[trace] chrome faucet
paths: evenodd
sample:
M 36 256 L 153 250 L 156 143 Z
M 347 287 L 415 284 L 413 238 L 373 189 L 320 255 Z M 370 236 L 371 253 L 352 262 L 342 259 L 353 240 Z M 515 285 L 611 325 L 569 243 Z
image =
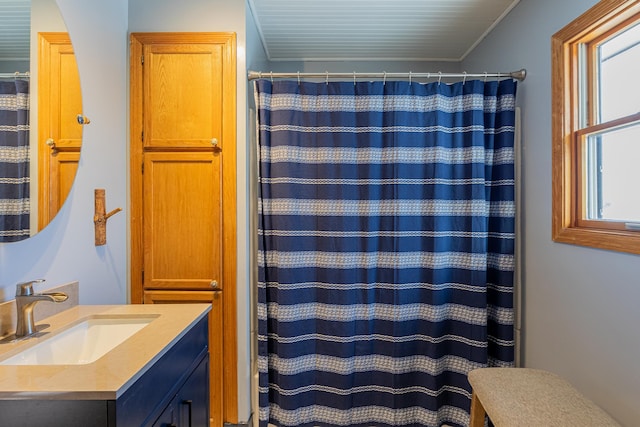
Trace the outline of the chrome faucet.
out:
M 65 293 L 56 292 L 46 293 L 34 293 L 33 288 L 33 283 L 40 283 L 45 280 L 39 279 L 31 281 L 17 284 L 15 300 L 17 309 L 17 322 L 15 335 L 17 338 L 24 337 L 34 334 L 37 330 L 35 324 L 33 311 L 36 304 L 40 301 L 46 301 L 60 303 L 65 301 L 69 298 Z

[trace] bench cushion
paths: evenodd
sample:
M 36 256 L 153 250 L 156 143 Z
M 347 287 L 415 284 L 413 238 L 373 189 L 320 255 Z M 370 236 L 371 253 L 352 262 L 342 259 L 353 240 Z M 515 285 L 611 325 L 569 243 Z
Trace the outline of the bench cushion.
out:
M 578 391 L 564 379 L 548 371 L 524 368 L 483 368 L 470 371 L 468 378 L 475 394 L 489 417 L 496 427 L 505 426 L 545 426 L 582 427 L 595 426 L 602 427 L 621 426 L 605 412 Z

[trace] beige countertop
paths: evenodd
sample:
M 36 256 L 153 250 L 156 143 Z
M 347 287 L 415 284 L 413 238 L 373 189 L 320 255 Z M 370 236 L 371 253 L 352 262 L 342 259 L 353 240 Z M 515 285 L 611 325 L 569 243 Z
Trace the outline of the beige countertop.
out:
M 93 363 L 77 365 L 0 365 L 0 399 L 62 399 L 87 400 L 116 399 L 121 395 L 151 366 L 199 320 L 209 312 L 211 306 L 207 304 L 133 304 L 129 305 L 79 305 L 35 323 L 50 325 L 41 336 L 18 341 L 0 344 L 0 361 L 16 354 L 25 349 L 74 324 L 95 316 L 146 316 L 155 317 L 149 324 Z

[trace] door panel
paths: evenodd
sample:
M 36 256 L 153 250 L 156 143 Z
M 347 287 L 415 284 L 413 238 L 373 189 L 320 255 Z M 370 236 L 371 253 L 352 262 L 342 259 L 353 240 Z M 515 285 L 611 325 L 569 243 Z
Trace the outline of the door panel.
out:
M 144 247 L 144 289 L 197 289 L 208 290 L 221 287 L 222 229 L 220 156 L 214 152 L 196 153 L 167 153 L 152 152 L 144 154 Z
M 220 147 L 221 141 L 222 109 L 214 107 L 222 105 L 222 46 L 214 44 L 153 44 L 144 47 L 144 99 L 145 107 L 144 130 L 144 147 L 211 147 L 213 138 Z
M 50 207 L 49 217 L 53 218 L 62 206 L 73 185 L 81 153 L 77 150 L 63 151 L 51 156 L 49 173 L 50 181 L 50 200 L 49 209 Z
M 51 88 L 57 91 L 52 93 L 53 100 L 58 102 L 59 114 L 59 123 L 53 125 L 57 127 L 58 139 L 56 144 L 59 149 L 70 148 L 80 148 L 82 136 L 82 126 L 77 121 L 77 116 L 82 113 L 82 103 L 79 74 L 74 52 L 71 45 L 57 45 L 58 49 L 56 53 L 58 62 L 56 65 L 60 73 L 53 78 L 58 79 L 58 83 Z

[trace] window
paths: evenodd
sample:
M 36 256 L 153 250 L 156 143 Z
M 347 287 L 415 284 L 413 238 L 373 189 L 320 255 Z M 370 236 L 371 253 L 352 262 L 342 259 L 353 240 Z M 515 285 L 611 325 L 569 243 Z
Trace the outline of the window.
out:
M 603 0 L 552 37 L 553 145 L 553 237 L 555 241 L 640 254 L 640 85 L 636 80 L 640 73 L 640 0 Z

